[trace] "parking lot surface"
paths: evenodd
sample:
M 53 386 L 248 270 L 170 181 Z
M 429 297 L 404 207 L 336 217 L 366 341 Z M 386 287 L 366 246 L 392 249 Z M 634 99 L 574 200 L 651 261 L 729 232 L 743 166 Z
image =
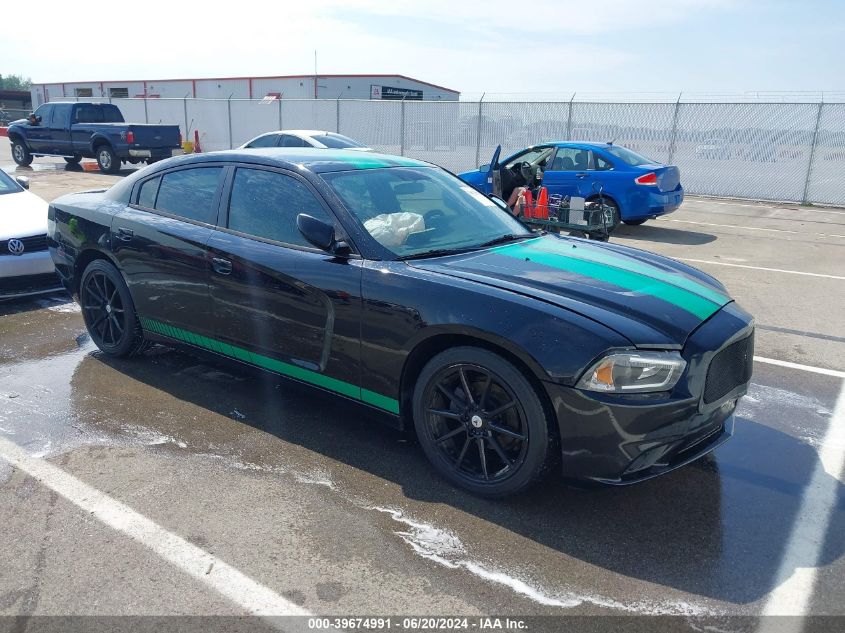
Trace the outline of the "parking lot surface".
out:
M 470 496 L 436 476 L 413 441 L 379 424 L 374 414 L 306 387 L 181 351 L 157 346 L 138 359 L 115 360 L 100 355 L 87 336 L 77 304 L 62 294 L 0 305 L 0 509 L 5 520 L 0 545 L 0 615 L 246 615 L 271 605 L 271 612 L 349 615 L 668 615 L 694 625 L 702 618 L 720 630 L 740 630 L 739 615 L 845 615 L 845 496 L 842 467 L 845 450 L 845 210 L 690 197 L 678 212 L 639 227 L 620 227 L 611 240 L 681 259 L 718 277 L 757 321 L 755 377 L 738 411 L 735 437 L 711 456 L 663 477 L 625 488 L 577 488 L 552 480 L 519 498 L 493 502 Z M 122 177 L 67 170 L 53 159 L 37 158 L 31 169 L 15 168 L 1 138 L 0 168 L 31 177 L 31 190 L 48 201 L 66 192 L 108 186 Z

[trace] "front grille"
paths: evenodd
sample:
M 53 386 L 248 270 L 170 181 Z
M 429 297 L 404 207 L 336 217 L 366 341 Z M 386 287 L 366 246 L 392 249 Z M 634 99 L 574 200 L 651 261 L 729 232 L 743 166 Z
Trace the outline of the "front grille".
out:
M 733 343 L 716 354 L 710 364 L 707 373 L 703 399 L 705 404 L 709 404 L 720 399 L 737 387 L 746 383 L 750 380 L 752 372 L 754 345 L 754 337 L 753 333 L 747 337 Z
M 11 239 L 17 239 L 24 244 L 24 250 L 22 254 L 47 250 L 47 234 L 41 235 L 18 238 L 11 238 L 7 240 L 0 241 L 0 256 L 12 256 L 7 245 Z
M 22 276 L 0 278 L 0 296 L 12 296 L 20 294 L 25 294 L 62 287 L 58 276 L 54 273 L 45 273 L 45 274 Z

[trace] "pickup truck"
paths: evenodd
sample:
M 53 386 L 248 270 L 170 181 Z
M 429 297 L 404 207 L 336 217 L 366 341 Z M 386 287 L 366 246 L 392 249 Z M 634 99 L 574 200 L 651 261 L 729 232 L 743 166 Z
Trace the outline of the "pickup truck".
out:
M 70 164 L 78 164 L 83 157 L 96 159 L 102 172 L 115 174 L 120 168 L 122 162 L 137 163 L 143 160 L 149 163 L 181 153 L 181 135 L 178 125 L 126 123 L 120 111 L 115 105 L 107 104 L 76 102 L 71 103 L 53 102 L 41 105 L 27 118 L 12 122 L 8 129 L 13 159 L 18 165 L 25 166 L 31 164 L 34 156 L 61 156 Z

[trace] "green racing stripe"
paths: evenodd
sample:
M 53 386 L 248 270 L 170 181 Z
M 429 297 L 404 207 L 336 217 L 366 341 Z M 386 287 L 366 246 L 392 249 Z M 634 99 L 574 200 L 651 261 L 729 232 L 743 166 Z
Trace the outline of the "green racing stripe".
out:
M 638 293 L 649 295 L 672 304 L 703 320 L 708 318 L 731 299 L 691 278 L 664 271 L 640 261 L 619 256 L 613 253 L 605 253 L 593 247 L 561 243 L 560 247 L 547 246 L 548 242 L 540 239 L 502 246 L 494 250 L 499 254 L 530 261 L 604 282 Z
M 143 329 L 208 350 L 289 377 L 347 396 L 395 414 L 399 414 L 399 404 L 396 400 L 335 378 L 263 355 L 179 328 L 144 317 L 139 317 Z

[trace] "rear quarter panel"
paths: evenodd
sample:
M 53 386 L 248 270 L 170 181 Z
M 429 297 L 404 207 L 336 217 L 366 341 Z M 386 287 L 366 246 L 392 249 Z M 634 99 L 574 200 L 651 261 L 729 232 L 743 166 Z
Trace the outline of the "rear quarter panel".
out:
M 73 194 L 61 197 L 50 204 L 48 211 L 48 248 L 62 282 L 66 289 L 73 293 L 78 290 L 79 276 L 84 269 L 84 263 L 94 257 L 105 257 L 112 261 L 110 238 L 111 223 L 114 215 L 123 209 L 123 203 L 104 199 L 101 192 Z

